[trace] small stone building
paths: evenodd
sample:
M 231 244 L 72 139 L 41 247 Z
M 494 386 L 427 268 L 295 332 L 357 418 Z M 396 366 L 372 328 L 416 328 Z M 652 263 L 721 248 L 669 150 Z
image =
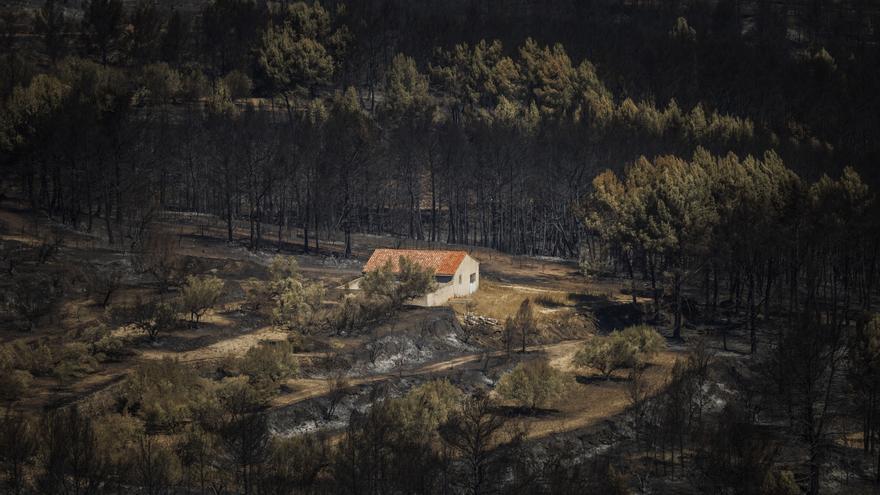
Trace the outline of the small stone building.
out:
M 479 262 L 463 251 L 429 250 L 387 249 L 376 249 L 364 267 L 363 272 L 366 273 L 380 268 L 390 261 L 392 268 L 396 273 L 399 269 L 398 264 L 401 255 L 423 267 L 434 270 L 436 285 L 435 291 L 409 302 L 412 304 L 422 306 L 439 306 L 445 304 L 450 298 L 467 296 L 477 291 L 479 287 Z M 359 288 L 359 280 L 350 283 L 348 287 L 354 289 Z

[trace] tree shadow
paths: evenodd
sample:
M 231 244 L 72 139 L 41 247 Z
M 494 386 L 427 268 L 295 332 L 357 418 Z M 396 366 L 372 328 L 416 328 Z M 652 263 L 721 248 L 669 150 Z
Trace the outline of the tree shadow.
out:
M 580 312 L 590 312 L 594 317 L 597 330 L 602 333 L 606 333 L 629 326 L 636 325 L 644 322 L 645 315 L 640 306 L 629 303 L 622 303 L 612 300 L 607 297 L 588 294 L 569 294 L 568 299 L 573 302 Z
M 549 408 L 530 408 L 522 406 L 498 406 L 494 408 L 496 415 L 512 418 L 522 417 L 543 418 L 549 417 L 559 413 L 559 409 Z
M 612 375 L 606 378 L 606 377 L 598 375 L 592 375 L 588 376 L 584 375 L 577 375 L 575 378 L 577 382 L 581 384 L 588 385 L 607 383 L 623 383 L 628 381 L 628 378 L 614 375 Z

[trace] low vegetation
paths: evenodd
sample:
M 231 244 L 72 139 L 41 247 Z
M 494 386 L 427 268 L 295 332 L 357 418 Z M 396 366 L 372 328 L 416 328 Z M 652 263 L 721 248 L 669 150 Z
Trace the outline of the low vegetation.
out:
M 665 346 L 665 340 L 654 328 L 644 325 L 626 327 L 623 331 L 615 331 L 605 337 L 595 336 L 587 341 L 579 352 L 575 355 L 574 364 L 582 368 L 591 368 L 596 370 L 607 379 L 618 369 L 639 367 L 644 365 L 650 358 L 662 350 Z
M 186 277 L 186 283 L 182 289 L 179 298 L 179 302 L 180 308 L 189 313 L 191 322 L 196 329 L 200 321 L 207 311 L 213 308 L 218 302 L 222 294 L 224 282 L 216 276 L 205 276 L 199 277 L 190 275 Z
M 503 375 L 497 383 L 495 390 L 500 397 L 513 401 L 519 406 L 531 411 L 548 406 L 562 397 L 566 390 L 567 376 L 549 365 L 546 360 L 540 359 L 519 364 L 511 371 Z

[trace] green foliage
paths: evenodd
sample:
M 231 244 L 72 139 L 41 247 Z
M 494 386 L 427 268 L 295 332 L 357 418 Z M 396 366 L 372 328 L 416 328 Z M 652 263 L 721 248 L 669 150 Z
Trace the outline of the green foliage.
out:
M 274 324 L 290 330 L 306 331 L 313 325 L 326 291 L 320 283 L 312 283 L 304 281 L 301 276 L 295 258 L 278 256 L 273 261 L 270 267 L 270 280 L 265 291 L 260 291 L 258 297 L 267 297 L 273 301 L 273 306 L 271 310 L 272 318 Z
M 389 300 L 394 307 L 398 308 L 408 300 L 422 296 L 434 289 L 435 285 L 433 269 L 425 268 L 406 257 L 400 256 L 397 265 L 397 271 L 390 260 L 380 267 L 365 274 L 361 282 L 361 288 L 369 299 Z
M 314 435 L 299 435 L 288 437 L 273 437 L 269 446 L 266 464 L 271 475 L 270 482 L 271 486 L 282 493 L 293 493 L 298 487 L 309 486 L 323 469 L 328 461 L 329 447 L 326 442 Z
M 32 144 L 48 125 L 53 115 L 61 106 L 64 99 L 70 91 L 70 87 L 57 78 L 47 74 L 39 74 L 33 78 L 27 86 L 18 86 L 14 88 L 0 120 L 0 149 L 10 150 L 23 145 Z
M 80 342 L 72 342 L 62 345 L 57 353 L 58 359 L 53 368 L 52 375 L 59 380 L 60 383 L 66 384 L 74 380 L 79 379 L 100 369 L 98 361 L 92 354 L 87 344 Z
M 420 297 L 433 290 L 435 286 L 433 269 L 422 268 L 419 264 L 405 257 L 400 257 L 398 264 L 397 284 L 395 288 L 393 300 L 399 305 L 410 299 Z
M 234 70 L 225 75 L 221 82 L 227 89 L 231 98 L 235 100 L 249 97 L 251 95 L 253 84 L 252 80 L 244 73 L 238 70 Z
M 636 360 L 641 363 L 645 362 L 666 348 L 666 342 L 663 336 L 652 327 L 647 325 L 636 325 L 624 328 L 620 333 L 620 338 L 629 343 L 635 349 L 637 353 Z
M 385 298 L 390 301 L 394 299 L 396 279 L 390 259 L 382 266 L 363 275 L 360 286 L 368 298 Z
M 546 360 L 541 359 L 518 364 L 512 371 L 503 375 L 499 380 L 495 390 L 499 395 L 505 399 L 514 401 L 523 407 L 534 410 L 551 404 L 562 396 L 566 387 L 565 374 L 555 369 Z
M 428 94 L 428 78 L 420 73 L 413 59 L 402 54 L 398 54 L 393 58 L 391 68 L 388 75 L 387 93 L 385 103 L 389 112 L 396 115 L 402 114 L 415 105 L 424 105 Z
M 205 383 L 191 369 L 178 361 L 168 358 L 160 360 L 150 360 L 140 365 L 131 372 L 118 398 L 119 409 L 141 417 L 150 427 L 163 428 L 174 428 L 187 420 L 191 419 L 207 400 Z
M 294 350 L 292 344 L 287 341 L 279 342 L 265 342 L 250 348 L 243 356 L 232 363 L 233 370 L 246 376 L 250 385 L 259 393 L 268 397 L 276 392 L 281 383 L 287 379 L 296 376 L 298 372 L 298 363 L 293 354 Z
M 607 378 L 617 369 L 635 366 L 637 357 L 637 351 L 633 343 L 621 338 L 619 333 L 613 333 L 607 337 L 593 337 L 588 340 L 583 347 L 575 356 L 573 362 L 576 366 L 584 368 L 592 368 L 598 371 Z
M 652 357 L 665 348 L 665 339 L 652 327 L 645 325 L 637 325 L 626 328 L 622 331 L 614 331 L 606 337 L 594 336 L 587 341 L 584 346 L 575 356 L 573 362 L 576 366 L 595 369 L 607 378 L 617 369 L 641 366 Z
M 221 279 L 215 276 L 205 276 L 199 277 L 191 275 L 187 277 L 186 283 L 181 292 L 179 298 L 180 307 L 184 310 L 190 313 L 192 322 L 197 326 L 202 316 L 217 304 L 222 294 L 224 283 Z
M 180 74 L 166 63 L 161 62 L 144 66 L 141 70 L 141 84 L 146 94 L 146 97 L 152 102 L 158 104 L 167 103 L 175 99 L 183 89 L 183 85 Z
M 464 395 L 460 390 L 446 379 L 437 379 L 425 383 L 414 388 L 395 402 L 395 412 L 401 424 L 407 435 L 416 436 L 436 431 L 438 427 L 448 421 L 451 416 L 460 410 Z
M 275 89 L 285 94 L 295 92 L 300 93 L 313 90 L 315 86 L 327 83 L 334 72 L 334 60 L 321 43 L 312 38 L 296 32 L 289 24 L 279 26 L 270 26 L 265 32 L 259 54 L 259 64 L 268 77 Z
M 763 495 L 797 495 L 803 493 L 795 479 L 794 474 L 790 471 L 784 470 L 782 471 L 768 471 L 759 492 Z
M 181 301 L 175 300 L 164 300 L 157 298 L 149 298 L 147 299 L 139 299 L 133 304 L 129 306 L 122 306 L 113 308 L 112 313 L 115 320 L 132 325 L 146 333 L 155 342 L 161 333 L 171 330 L 177 325 Z

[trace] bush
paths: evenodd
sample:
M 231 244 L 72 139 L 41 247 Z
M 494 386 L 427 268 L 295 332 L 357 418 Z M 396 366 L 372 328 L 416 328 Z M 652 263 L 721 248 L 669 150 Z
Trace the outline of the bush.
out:
M 397 400 L 397 415 L 405 429 L 414 434 L 434 431 L 459 410 L 465 394 L 446 379 L 439 379 L 430 381 L 412 389 L 403 397 Z
M 628 342 L 637 349 L 638 356 L 637 357 L 639 362 L 643 362 L 665 349 L 666 342 L 662 335 L 652 327 L 645 325 L 634 325 L 626 328 L 620 332 L 622 338 Z
M 222 293 L 224 284 L 222 280 L 215 276 L 198 277 L 194 276 L 188 276 L 186 284 L 180 294 L 180 304 L 182 308 L 190 313 L 190 320 L 197 327 L 201 319 L 207 311 L 216 305 Z
M 517 402 L 521 406 L 533 410 L 551 403 L 560 397 L 565 389 L 565 375 L 551 366 L 547 361 L 542 359 L 519 364 L 514 370 L 502 376 L 496 387 L 496 392 L 503 398 Z
M 191 101 L 199 100 L 210 94 L 211 86 L 209 81 L 203 72 L 198 67 L 192 67 L 183 71 L 181 82 L 181 97 Z
M 180 74 L 166 63 L 161 62 L 144 66 L 142 70 L 141 79 L 141 83 L 149 99 L 154 103 L 166 103 L 172 100 L 181 92 L 183 85 L 181 79 Z
M 420 297 L 433 290 L 435 286 L 434 273 L 433 269 L 427 269 L 422 267 L 416 263 L 405 257 L 401 256 L 398 262 L 399 271 L 398 276 L 398 282 L 395 293 L 395 303 L 399 305 L 410 299 Z
M 262 297 L 273 300 L 272 317 L 273 323 L 278 326 L 289 329 L 307 329 L 314 324 L 316 314 L 325 294 L 324 288 L 320 284 L 304 282 L 301 276 L 295 258 L 276 256 L 270 267 L 270 281 Z
M 435 283 L 433 270 L 424 268 L 402 255 L 398 260 L 397 273 L 394 272 L 394 267 L 390 260 L 381 267 L 365 274 L 361 282 L 361 288 L 369 299 L 386 299 L 391 301 L 393 307 L 398 308 L 408 300 L 419 297 L 433 290 Z
M 0 363 L 0 401 L 5 402 L 14 402 L 25 396 L 33 381 L 32 375 L 26 371 L 17 370 Z
M 4 354 L 11 356 L 9 360 L 12 368 L 27 371 L 36 376 L 48 376 L 51 374 L 56 361 L 53 351 L 45 342 L 41 341 L 26 343 L 18 341 L 5 347 Z
M 177 316 L 179 312 L 177 301 L 162 301 L 155 299 L 138 299 L 132 306 L 113 308 L 112 312 L 115 319 L 120 322 L 131 325 L 147 333 L 151 340 L 156 341 L 160 333 L 173 329 L 177 323 Z
M 795 479 L 794 474 L 790 471 L 782 470 L 784 471 L 773 471 L 767 472 L 762 484 L 761 493 L 768 495 L 796 495 L 802 493 L 800 488 Z
M 292 344 L 286 341 L 262 343 L 249 349 L 242 358 L 238 359 L 237 368 L 240 373 L 247 376 L 249 384 L 262 394 L 267 396 L 275 392 L 282 381 L 295 376 L 298 372 L 298 363 L 293 354 Z
M 607 378 L 617 369 L 640 366 L 653 356 L 665 348 L 665 340 L 654 328 L 644 325 L 637 325 L 626 328 L 622 331 L 614 331 L 606 337 L 594 337 L 588 340 L 584 346 L 575 356 L 574 361 L 575 366 L 595 369 Z
M 637 348 L 631 343 L 620 337 L 620 333 L 614 332 L 607 337 L 593 337 L 587 340 L 583 348 L 574 356 L 574 364 L 579 367 L 596 369 L 607 379 L 615 370 L 635 365 L 637 357 Z
M 150 427 L 165 428 L 173 428 L 190 418 L 204 400 L 204 388 L 202 380 L 189 368 L 175 360 L 166 358 L 159 360 L 146 362 L 134 370 L 130 375 L 119 397 L 119 409 L 140 416 Z
M 366 296 L 371 299 L 379 299 L 386 298 L 390 301 L 394 299 L 395 283 L 395 276 L 393 272 L 393 267 L 389 259 L 382 267 L 364 274 L 360 286 Z
M 380 322 L 393 312 L 390 300 L 385 298 L 371 298 L 360 295 L 346 295 L 330 316 L 332 326 L 338 334 L 346 333 L 350 334 L 361 331 L 368 326 Z
M 275 299 L 275 306 L 272 313 L 274 324 L 289 329 L 306 329 L 313 325 L 315 315 L 325 294 L 325 289 L 318 284 L 305 283 L 293 278 L 287 278 Z
M 100 366 L 96 358 L 89 352 L 89 348 L 87 344 L 79 342 L 68 343 L 61 347 L 60 352 L 60 358 L 53 368 L 52 373 L 62 384 L 65 384 L 95 372 L 99 370 Z
M 233 418 L 255 412 L 266 405 L 268 397 L 249 383 L 249 378 L 243 376 L 224 379 L 215 392 L 219 407 L 218 415 L 212 427 L 218 429 L 222 428 L 225 419 Z
M 235 100 L 249 97 L 251 94 L 253 84 L 250 78 L 242 72 L 237 70 L 233 70 L 224 76 L 221 82 L 226 88 L 231 99 Z

